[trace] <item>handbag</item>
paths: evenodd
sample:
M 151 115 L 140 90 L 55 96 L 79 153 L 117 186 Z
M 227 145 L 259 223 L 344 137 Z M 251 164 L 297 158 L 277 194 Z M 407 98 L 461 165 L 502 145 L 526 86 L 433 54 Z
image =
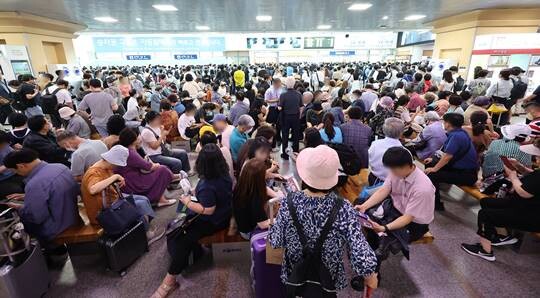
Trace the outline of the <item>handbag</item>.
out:
M 107 206 L 106 193 L 106 188 L 102 192 L 102 199 L 103 209 L 98 214 L 96 218 L 101 227 L 102 227 L 107 235 L 112 236 L 119 235 L 121 234 L 133 226 L 136 222 L 140 220 L 141 216 L 135 205 L 133 196 L 124 197 L 117 184 L 113 182 L 113 187 L 119 198 L 109 206 Z
M 380 182 L 375 184 L 371 186 L 368 186 L 364 187 L 360 193 L 358 198 L 355 204 L 361 204 L 365 202 L 370 197 L 384 184 L 384 180 Z
M 166 143 L 162 141 L 160 145 L 161 149 L 162 155 L 167 156 L 171 156 L 172 154 L 170 149 L 168 148 Z M 147 129 L 151 131 L 154 135 L 156 139 L 156 140 L 160 138 L 159 137 L 154 130 L 149 127 L 145 127 L 145 129 Z

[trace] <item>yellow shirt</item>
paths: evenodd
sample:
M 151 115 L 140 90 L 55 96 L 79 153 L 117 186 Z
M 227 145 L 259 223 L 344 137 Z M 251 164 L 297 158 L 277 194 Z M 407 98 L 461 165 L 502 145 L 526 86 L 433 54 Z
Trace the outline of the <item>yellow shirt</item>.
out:
M 235 86 L 244 87 L 245 83 L 245 75 L 244 71 L 240 70 L 236 70 L 233 75 L 234 80 L 235 84 Z

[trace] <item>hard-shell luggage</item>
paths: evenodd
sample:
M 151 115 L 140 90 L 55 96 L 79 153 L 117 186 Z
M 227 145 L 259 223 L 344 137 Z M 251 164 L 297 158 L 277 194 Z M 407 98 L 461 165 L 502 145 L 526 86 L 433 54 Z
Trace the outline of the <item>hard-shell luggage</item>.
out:
M 262 231 L 251 236 L 251 244 L 252 265 L 251 268 L 252 286 L 254 290 L 256 298 L 276 298 L 285 297 L 285 287 L 280 278 L 281 270 L 282 266 L 274 264 L 267 264 L 267 255 L 266 251 L 268 231 Z M 273 210 L 273 204 L 279 201 L 281 199 L 270 199 L 269 204 L 270 210 Z M 270 211 L 270 218 L 272 218 L 273 211 Z
M 133 227 L 123 234 L 114 238 L 107 235 L 102 236 L 98 241 L 99 244 L 103 249 L 107 262 L 108 269 L 109 269 L 120 274 L 120 276 L 124 276 L 126 272 L 125 270 L 141 256 L 148 251 L 148 244 L 146 236 L 146 232 L 142 221 L 138 221 Z

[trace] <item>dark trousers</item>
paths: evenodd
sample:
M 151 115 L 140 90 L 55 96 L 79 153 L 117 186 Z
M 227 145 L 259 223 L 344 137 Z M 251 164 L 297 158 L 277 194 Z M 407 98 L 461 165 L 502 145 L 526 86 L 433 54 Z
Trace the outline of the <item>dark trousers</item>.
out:
M 476 183 L 477 179 L 477 171 L 468 169 L 467 170 L 461 169 L 444 168 L 438 171 L 428 174 L 428 176 L 432 182 L 436 189 L 435 196 L 436 203 L 440 203 L 440 183 L 444 183 L 457 185 L 461 185 L 472 186 Z
M 0 200 L 2 200 L 6 199 L 6 196 L 11 194 L 18 193 L 24 193 L 24 177 L 18 175 L 14 175 L 4 180 L 0 181 Z
M 299 152 L 299 142 L 300 126 L 300 122 L 299 115 L 286 115 L 282 114 L 282 124 L 281 128 L 282 138 L 282 153 L 286 155 L 286 150 L 288 146 L 289 138 L 289 134 L 292 134 L 292 148 L 294 152 Z
M 6 123 L 6 120 L 10 114 L 14 112 L 10 104 L 0 105 L 0 124 L 2 124 L 2 125 Z
M 524 199 L 512 197 L 504 198 L 485 198 L 480 201 L 481 208 L 478 214 L 478 235 L 491 241 L 497 234 L 495 227 L 516 229 L 521 231 L 540 232 L 540 219 L 538 215 L 540 212 L 540 202 L 535 202 L 534 198 L 528 199 Z
M 202 220 L 195 220 L 189 225 L 184 233 L 179 233 L 176 237 L 168 239 L 167 243 L 169 252 L 171 256 L 171 262 L 168 271 L 169 274 L 174 275 L 180 274 L 188 265 L 189 257 L 192 252 L 200 249 L 199 239 L 210 235 L 219 230 L 216 226 L 209 222 Z

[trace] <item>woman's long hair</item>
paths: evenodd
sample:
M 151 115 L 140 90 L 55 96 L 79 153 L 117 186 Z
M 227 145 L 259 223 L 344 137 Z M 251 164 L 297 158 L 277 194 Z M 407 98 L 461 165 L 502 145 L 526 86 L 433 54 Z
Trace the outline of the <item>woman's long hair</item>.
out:
M 263 208 L 267 199 L 266 188 L 266 182 L 265 177 L 267 168 L 265 162 L 255 159 L 251 159 L 245 163 L 240 173 L 238 181 L 234 190 L 234 194 L 233 199 L 235 203 L 241 206 L 247 206 L 251 200 L 258 200 Z
M 195 169 L 198 174 L 199 178 L 204 179 L 216 179 L 222 177 L 229 177 L 229 169 L 227 164 L 219 147 L 215 144 L 210 143 L 205 145 L 200 152 L 195 164 Z
M 327 112 L 323 117 L 323 128 L 327 135 L 329 140 L 332 140 L 335 136 L 336 133 L 334 129 L 334 123 L 335 119 L 333 115 L 334 114 Z
M 449 70 L 444 70 L 442 76 L 443 80 L 447 82 L 448 83 L 452 83 L 454 81 L 452 76 L 452 72 Z
M 486 113 L 482 111 L 477 111 L 472 113 L 470 117 L 470 121 L 471 123 L 473 136 L 479 136 L 483 134 L 486 128 L 488 117 Z

